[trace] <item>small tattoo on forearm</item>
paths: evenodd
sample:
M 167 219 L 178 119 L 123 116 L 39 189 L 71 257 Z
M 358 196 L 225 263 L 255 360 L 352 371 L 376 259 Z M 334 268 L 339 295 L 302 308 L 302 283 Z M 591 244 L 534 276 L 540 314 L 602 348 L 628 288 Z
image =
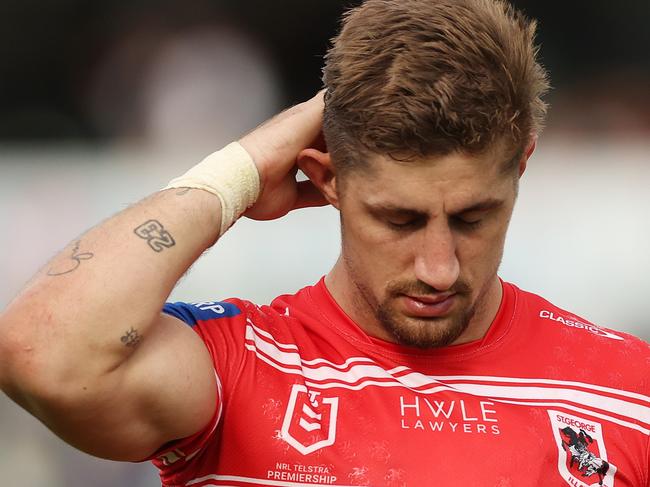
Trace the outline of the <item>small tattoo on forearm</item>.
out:
M 155 220 L 150 220 L 134 229 L 134 233 L 139 237 L 147 241 L 148 245 L 156 252 L 160 252 L 167 248 L 173 247 L 176 243 L 171 234 L 163 227 L 161 223 Z
M 131 328 L 121 337 L 121 341 L 125 346 L 134 348 L 142 341 L 142 337 L 135 328 Z
M 180 191 L 176 192 L 176 195 L 181 196 L 185 195 L 190 192 L 192 188 L 182 188 Z
M 90 252 L 79 252 L 80 240 L 75 242 L 72 250 L 72 254 L 70 258 L 72 262 L 63 270 L 58 270 L 50 269 L 46 272 L 48 276 L 59 276 L 70 273 L 74 271 L 81 265 L 81 261 L 85 260 L 89 260 L 93 258 L 94 254 Z

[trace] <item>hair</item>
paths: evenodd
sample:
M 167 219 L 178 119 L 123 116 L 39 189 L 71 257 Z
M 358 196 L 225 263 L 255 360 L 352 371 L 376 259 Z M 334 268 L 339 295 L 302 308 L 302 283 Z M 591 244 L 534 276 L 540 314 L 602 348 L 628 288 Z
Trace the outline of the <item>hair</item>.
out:
M 549 88 L 547 73 L 537 60 L 538 48 L 535 44 L 536 22 L 528 19 L 504 0 L 368 0 L 344 15 L 341 30 L 326 55 L 323 80 L 326 88 L 323 133 L 335 167 L 341 171 L 367 165 L 367 157 L 373 154 L 387 155 L 396 160 L 407 161 L 459 152 L 479 155 L 500 141 L 505 141 L 514 154 L 520 153 L 531 136 L 541 131 L 547 107 L 542 98 Z

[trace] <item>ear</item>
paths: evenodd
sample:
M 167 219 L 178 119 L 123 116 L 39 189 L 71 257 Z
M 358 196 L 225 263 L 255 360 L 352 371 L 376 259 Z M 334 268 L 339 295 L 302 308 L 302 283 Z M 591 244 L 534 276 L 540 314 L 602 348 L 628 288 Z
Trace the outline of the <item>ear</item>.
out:
M 524 152 L 520 161 L 519 168 L 519 177 L 522 177 L 526 169 L 528 160 L 532 155 L 536 148 L 537 141 L 538 137 L 537 135 L 532 135 L 529 143 Z
M 300 170 L 310 179 L 312 183 L 323 195 L 332 206 L 339 208 L 339 198 L 336 185 L 336 176 L 330 154 L 313 148 L 308 148 L 300 152 L 297 159 L 297 164 Z

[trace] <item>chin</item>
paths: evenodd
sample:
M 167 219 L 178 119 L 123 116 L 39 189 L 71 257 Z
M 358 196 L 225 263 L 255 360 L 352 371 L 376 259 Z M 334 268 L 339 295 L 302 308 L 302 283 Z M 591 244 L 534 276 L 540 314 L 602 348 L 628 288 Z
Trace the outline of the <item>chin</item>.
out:
M 448 317 L 427 319 L 415 318 L 402 315 L 400 316 L 392 310 L 388 310 L 380 307 L 377 314 L 377 318 L 389 335 L 393 337 L 395 342 L 401 345 L 424 349 L 439 348 L 451 345 L 465 332 L 474 313 L 473 308 L 460 314 L 456 313 Z

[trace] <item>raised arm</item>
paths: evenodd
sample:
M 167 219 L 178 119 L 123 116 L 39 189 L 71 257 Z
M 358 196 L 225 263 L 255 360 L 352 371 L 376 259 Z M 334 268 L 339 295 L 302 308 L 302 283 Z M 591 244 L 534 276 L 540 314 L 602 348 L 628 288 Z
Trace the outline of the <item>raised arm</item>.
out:
M 177 320 L 159 312 L 174 286 L 192 263 L 218 239 L 222 222 L 222 197 L 200 189 L 173 188 L 158 192 L 94 228 L 71 243 L 38 273 L 0 316 L 0 388 L 71 445 L 94 455 L 120 460 L 140 460 L 170 441 L 194 434 L 208 423 L 216 407 L 216 385 L 210 356 L 197 334 Z M 323 106 L 320 95 L 283 113 L 244 137 L 239 143 L 254 160 L 262 188 L 256 203 L 249 211 L 254 218 L 276 219 L 294 208 L 326 204 L 309 183 L 296 183 L 294 167 L 298 153 L 316 140 L 320 132 Z M 212 177 L 219 181 L 220 170 L 217 166 Z

